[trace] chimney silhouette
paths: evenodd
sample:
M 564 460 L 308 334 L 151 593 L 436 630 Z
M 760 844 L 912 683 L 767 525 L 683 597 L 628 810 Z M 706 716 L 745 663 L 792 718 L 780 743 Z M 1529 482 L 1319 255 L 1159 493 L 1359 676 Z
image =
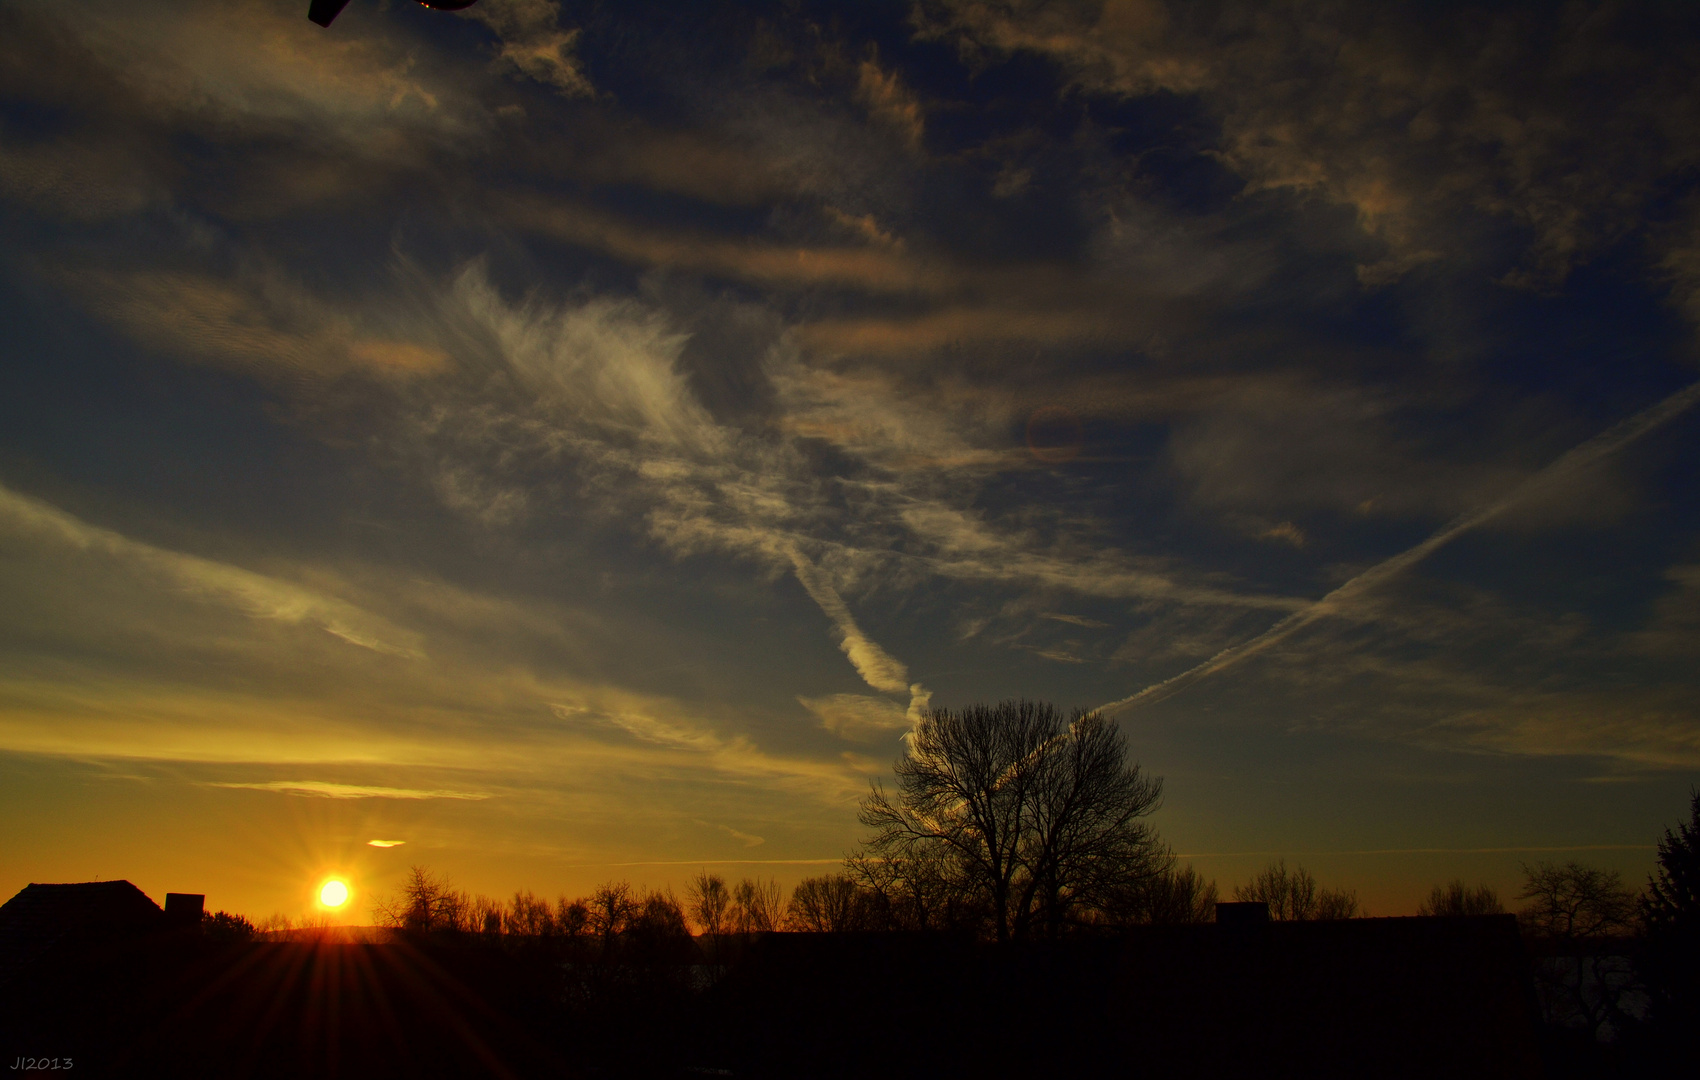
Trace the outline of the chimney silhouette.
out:
M 173 928 L 188 927 L 198 927 L 202 919 L 204 908 L 204 894 L 167 893 L 164 911 L 167 925 Z

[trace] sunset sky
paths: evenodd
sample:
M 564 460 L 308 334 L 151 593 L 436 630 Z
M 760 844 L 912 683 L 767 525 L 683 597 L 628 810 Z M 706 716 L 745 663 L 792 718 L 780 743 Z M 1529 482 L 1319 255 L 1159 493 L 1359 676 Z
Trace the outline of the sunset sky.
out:
M 679 889 L 698 868 L 793 881 L 828 870 L 859 842 L 856 801 L 889 767 L 917 710 L 1018 696 L 1113 711 L 1140 766 L 1166 781 L 1157 829 L 1225 891 L 1279 856 L 1395 915 L 1453 876 L 1516 893 L 1522 862 L 1580 859 L 1642 881 L 1700 772 L 1700 5 L 1079 2 L 597 3 L 489 0 L 456 15 L 397 0 L 354 0 L 328 30 L 306 21 L 307 0 L 6 0 L 0 7 L 0 895 L 35 882 L 128 878 L 151 894 L 205 892 L 209 908 L 304 915 L 326 874 L 347 876 L 354 922 L 416 862 L 477 893 L 582 892 L 610 877 Z

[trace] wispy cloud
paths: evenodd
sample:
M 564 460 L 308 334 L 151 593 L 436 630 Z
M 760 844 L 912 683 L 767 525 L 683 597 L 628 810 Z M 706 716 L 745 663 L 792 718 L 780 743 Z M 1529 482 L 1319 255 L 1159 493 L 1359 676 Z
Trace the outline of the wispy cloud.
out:
M 77 221 L 90 222 L 131 215 L 166 202 L 168 187 L 150 174 L 132 147 L 113 146 L 109 141 L 68 136 L 43 144 L 24 146 L 0 146 L 0 195 L 47 213 Z
M 724 824 L 716 824 L 699 820 L 698 824 L 711 827 L 726 834 L 747 848 L 763 845 L 766 841 L 763 837 L 744 832 Z
M 874 742 L 908 729 L 912 723 L 911 711 L 886 698 L 854 694 L 834 694 L 818 697 L 798 697 L 798 702 L 815 715 L 826 729 L 843 738 L 861 742 Z
M 870 56 L 859 65 L 855 99 L 869 111 L 872 118 L 896 132 L 911 150 L 921 149 L 926 124 L 920 102 L 897 74 L 881 68 L 876 58 Z
M 206 786 L 225 788 L 270 791 L 288 795 L 335 799 L 367 799 L 429 800 L 438 799 L 478 801 L 493 797 L 487 793 L 440 789 L 418 789 L 349 784 L 308 780 L 303 781 L 231 782 L 208 782 Z M 371 846 L 386 847 L 400 845 L 403 841 L 370 841 Z
M 39 46 L 29 64 L 70 61 L 84 76 L 118 84 L 106 109 L 200 126 L 210 134 L 236 138 L 279 125 L 291 126 L 310 139 L 336 142 L 340 151 L 370 157 L 405 151 L 407 139 L 421 134 L 458 141 L 475 133 L 483 110 L 432 62 L 436 59 L 395 34 L 360 35 L 354 20 L 342 20 L 333 39 L 291 9 L 257 0 L 228 3 L 191 0 L 178 6 L 172 19 L 158 19 L 132 5 L 101 0 L 79 5 L 74 13 L 58 4 L 27 0 L 21 9 L 51 31 L 30 36 Z M 40 85 L 51 88 L 57 80 L 47 75 Z
M 1089 629 L 1106 629 L 1111 625 L 1101 621 L 1074 615 L 1059 613 L 1042 613 L 1041 618 L 1067 623 Z
M 1574 757 L 1603 759 L 1631 772 L 1650 770 L 1692 770 L 1700 767 L 1700 728 L 1688 703 L 1692 692 L 1657 691 L 1611 696 L 1585 691 L 1566 694 L 1513 693 L 1501 704 L 1463 711 L 1414 736 L 1413 741 L 1474 748 L 1481 751 L 1536 757 Z
M 552 704 L 550 709 L 561 719 L 571 721 L 589 721 L 617 729 L 648 743 L 671 748 L 710 752 L 722 750 L 726 746 L 725 742 L 711 732 L 687 729 L 670 723 L 643 712 L 627 710 L 605 712 L 574 705 Z
M 493 380 L 471 391 L 471 399 L 450 397 L 432 408 L 425 434 L 446 462 L 439 482 L 468 500 L 487 521 L 496 507 L 523 503 L 530 477 L 506 474 L 516 444 L 530 445 L 540 460 L 563 456 L 574 463 L 585 486 L 599 494 L 602 512 L 643 520 L 649 533 L 683 556 L 707 550 L 731 552 L 767 568 L 788 570 L 827 617 L 843 653 L 869 687 L 891 694 L 913 692 L 906 666 L 866 633 L 845 599 L 846 585 L 865 587 L 895 574 L 1031 585 L 1110 597 L 1291 610 L 1303 602 L 1175 579 L 1112 550 L 1036 551 L 1028 536 L 997 529 L 934 495 L 923 477 L 912 488 L 902 481 L 831 486 L 810 473 L 809 457 L 796 442 L 758 438 L 714 420 L 688 385 L 680 361 L 685 340 L 665 315 L 633 300 L 550 304 L 534 296 L 516 305 L 502 299 L 477 263 L 460 274 L 449 291 L 449 316 L 487 330 L 499 347 L 499 365 L 528 390 L 525 405 L 502 396 L 502 383 Z M 841 444 L 881 469 L 897 460 L 894 448 L 941 459 L 971 455 L 972 441 L 898 398 L 896 387 L 888 404 L 865 394 L 852 414 L 853 389 L 829 376 L 817 377 L 795 355 L 776 345 L 767 366 L 790 417 L 786 426 L 798 439 L 816 436 L 826 427 L 853 425 L 865 433 L 840 439 Z M 854 497 L 858 517 L 847 523 L 836 503 Z M 889 539 L 894 528 L 908 535 L 901 551 Z M 466 387 L 445 382 L 440 389 L 456 396 Z
M 499 36 L 498 59 L 500 64 L 538 82 L 543 83 L 570 97 L 591 97 L 596 93 L 574 52 L 580 30 L 561 28 L 558 0 L 485 0 L 465 14 L 489 27 Z
M 144 344 L 162 352 L 248 372 L 273 385 L 321 381 L 359 372 L 374 376 L 407 378 L 439 373 L 450 364 L 446 351 L 435 343 L 392 336 L 377 327 L 362 328 L 345 312 L 317 297 L 274 268 L 256 269 L 232 278 L 156 272 L 116 273 L 68 268 L 58 273 L 74 290 L 84 295 L 93 309 Z
M 0 526 L 30 539 L 126 563 L 194 595 L 235 608 L 253 618 L 314 626 L 351 645 L 407 659 L 422 658 L 416 636 L 335 597 L 221 562 L 162 549 L 86 523 L 46 503 L 0 486 Z
M 1384 256 L 1360 264 L 1360 280 L 1377 287 L 1435 259 L 1465 257 L 1472 213 L 1503 217 L 1528 230 L 1532 240 L 1521 268 L 1507 278 L 1521 284 L 1550 284 L 1592 250 L 1619 234 L 1656 200 L 1661 175 L 1700 154 L 1693 120 L 1700 107 L 1673 39 L 1641 34 L 1634 19 L 1551 23 L 1533 10 L 1504 10 L 1490 17 L 1462 9 L 1438 19 L 1423 5 L 1389 5 L 1349 12 L 1323 4 L 1297 3 L 1276 10 L 1240 2 L 1203 9 L 1153 1 L 1087 6 L 951 0 L 931 7 L 922 33 L 956 39 L 966 49 L 1042 54 L 1063 66 L 1083 91 L 1120 97 L 1167 91 L 1202 98 L 1223 126 L 1222 158 L 1248 181 L 1247 195 L 1271 191 L 1316 193 L 1353 209 L 1361 229 L 1384 243 Z M 1601 77 L 1614 85 L 1608 103 L 1597 101 Z M 1624 153 L 1631 142 L 1657 151 Z

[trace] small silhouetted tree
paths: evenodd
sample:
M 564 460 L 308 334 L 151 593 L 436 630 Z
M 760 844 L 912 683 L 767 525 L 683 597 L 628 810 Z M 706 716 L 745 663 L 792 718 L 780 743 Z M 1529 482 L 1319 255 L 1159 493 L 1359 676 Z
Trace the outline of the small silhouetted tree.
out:
M 416 865 L 411 868 L 397 895 L 378 899 L 373 910 L 374 919 L 380 925 L 415 932 L 463 931 L 473 928 L 474 901 L 463 892 L 455 891 L 448 880 L 432 873 L 428 868 Z
M 221 910 L 205 917 L 201 923 L 202 935 L 209 940 L 224 943 L 247 942 L 255 939 L 259 936 L 259 932 L 253 923 L 242 915 L 226 912 Z
M 1545 939 L 1582 940 L 1622 936 L 1632 928 L 1637 906 L 1635 893 L 1622 884 L 1620 872 L 1587 867 L 1573 861 L 1560 866 L 1546 863 L 1523 867 L 1526 885 L 1517 898 L 1532 901 L 1518 913 L 1519 921 L 1531 932 Z
M 476 895 L 468 904 L 466 922 L 468 928 L 489 938 L 497 937 L 503 933 L 505 921 L 505 909 L 501 902 L 483 895 Z
M 1653 996 L 1655 1022 L 1691 1053 L 1700 1045 L 1700 791 L 1691 793 L 1690 821 L 1679 824 L 1675 832 L 1667 828 L 1658 846 L 1658 866 L 1641 901 L 1640 912 L 1646 936 L 1644 970 Z
M 689 882 L 687 895 L 691 916 L 703 933 L 712 936 L 718 936 L 727 929 L 733 902 L 732 895 L 723 878 L 703 870 Z
M 283 913 L 275 913 L 256 924 L 256 931 L 260 938 L 268 940 L 287 940 L 295 928 L 295 920 Z M 390 925 L 378 919 L 379 925 Z M 377 919 L 377 912 L 374 910 L 374 918 Z
M 783 922 L 784 915 L 781 889 L 775 879 L 744 878 L 733 888 L 730 917 L 732 927 L 737 933 L 746 935 L 777 930 Z
M 1364 913 L 1355 891 L 1340 889 L 1324 889 L 1318 893 L 1315 911 L 1313 918 L 1318 921 L 1346 920 L 1359 917 Z
M 682 906 L 670 890 L 646 891 L 633 901 L 627 923 L 618 943 L 617 957 L 622 981 L 628 981 L 628 989 L 641 994 L 677 995 L 686 993 L 690 982 L 689 970 L 699 959 Z
M 838 932 L 865 929 L 867 922 L 867 899 L 853 878 L 845 873 L 804 879 L 796 886 L 787 909 L 787 925 L 793 929 L 815 932 Z
M 590 898 L 583 902 L 587 914 L 586 931 L 599 940 L 603 953 L 607 954 L 612 948 L 617 936 L 625 931 L 636 906 L 628 882 L 608 882 L 596 888 Z
M 1361 911 L 1355 893 L 1346 890 L 1320 889 L 1315 878 L 1300 865 L 1289 871 L 1281 860 L 1268 866 L 1245 886 L 1236 886 L 1234 896 L 1237 901 L 1267 903 L 1271 920 L 1284 921 L 1318 921 L 1355 918 Z
M 569 901 L 565 896 L 561 896 L 557 903 L 554 922 L 557 932 L 564 937 L 573 938 L 581 938 L 590 933 L 592 921 L 589 905 L 582 899 Z
M 1503 913 L 1505 909 L 1493 889 L 1485 885 L 1469 887 L 1461 880 L 1455 880 L 1443 886 L 1435 886 L 1427 898 L 1419 904 L 1418 914 L 1424 916 L 1471 916 Z
M 974 927 L 984 921 L 984 910 L 959 876 L 953 873 L 941 848 L 936 847 L 913 847 L 909 853 L 880 858 L 861 851 L 846 857 L 846 871 L 866 894 L 872 929 L 918 931 Z
M 1214 921 L 1218 892 L 1215 881 L 1206 881 L 1193 866 L 1175 860 L 1168 868 L 1152 877 L 1132 894 L 1133 905 L 1125 921 L 1163 925 L 1207 923 Z
M 1560 866 L 1548 863 L 1524 866 L 1525 886 L 1518 898 L 1530 902 L 1518 912 L 1519 923 L 1538 948 L 1537 983 L 1548 1023 L 1580 1030 L 1595 1040 L 1618 1029 L 1624 1020 L 1623 998 L 1636 989 L 1637 979 L 1628 957 L 1629 947 L 1624 939 L 1632 931 L 1637 913 L 1637 896 L 1621 882 L 1621 873 L 1581 865 L 1573 861 Z
M 670 891 L 651 891 L 631 903 L 623 933 L 639 961 L 647 963 L 688 963 L 692 956 L 690 931 L 682 906 Z
M 510 935 L 533 939 L 541 939 L 555 936 L 559 932 L 553 908 L 549 901 L 526 890 L 515 892 L 506 913 L 505 932 Z

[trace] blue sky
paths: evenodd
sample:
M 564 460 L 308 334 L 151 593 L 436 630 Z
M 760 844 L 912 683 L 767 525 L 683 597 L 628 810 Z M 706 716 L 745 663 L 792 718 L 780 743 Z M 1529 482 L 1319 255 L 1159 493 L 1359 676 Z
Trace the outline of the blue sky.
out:
M 855 847 L 855 805 L 919 709 L 1019 695 L 1115 711 L 1142 767 L 1167 779 L 1158 829 L 1225 889 L 1281 855 L 1393 915 L 1453 875 L 1515 891 L 1521 862 L 1578 857 L 1640 876 L 1700 769 L 1700 514 L 1694 322 L 1700 313 L 1698 18 L 1687 6 L 1057 3 L 627 4 L 486 0 L 461 15 L 359 0 L 324 30 L 295 2 L 16 2 L 0 15 L 0 789 L 3 890 L 31 881 L 123 877 L 251 912 L 294 911 L 322 872 L 346 872 L 369 895 L 421 861 L 479 892 L 582 890 L 612 876 L 661 885 L 707 865 L 795 881 Z

